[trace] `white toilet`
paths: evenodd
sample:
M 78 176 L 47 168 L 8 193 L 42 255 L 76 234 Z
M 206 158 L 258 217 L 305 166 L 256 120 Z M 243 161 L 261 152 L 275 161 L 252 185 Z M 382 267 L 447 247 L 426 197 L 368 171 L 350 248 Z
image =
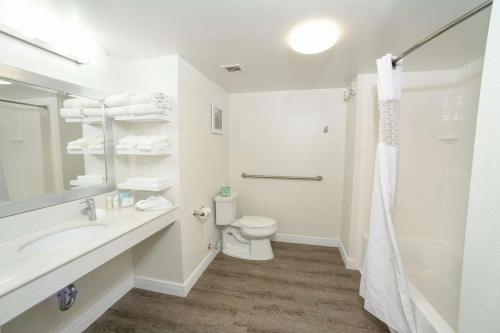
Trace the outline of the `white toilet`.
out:
M 215 198 L 216 216 L 216 224 L 222 227 L 223 243 L 223 253 L 230 256 L 250 260 L 269 260 L 273 258 L 273 253 L 270 241 L 271 236 L 276 232 L 277 226 L 277 222 L 271 218 L 256 216 L 246 216 L 236 220 L 236 210 L 238 193 L 233 191 L 229 197 L 222 197 L 218 194 Z

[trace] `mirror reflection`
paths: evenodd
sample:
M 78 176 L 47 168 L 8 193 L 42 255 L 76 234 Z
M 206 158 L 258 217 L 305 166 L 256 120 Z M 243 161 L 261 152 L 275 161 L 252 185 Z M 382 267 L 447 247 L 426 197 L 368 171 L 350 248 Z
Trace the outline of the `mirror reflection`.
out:
M 16 201 L 39 197 L 47 194 L 105 183 L 106 177 L 102 106 L 100 101 L 71 95 L 35 86 L 0 78 L 0 201 Z

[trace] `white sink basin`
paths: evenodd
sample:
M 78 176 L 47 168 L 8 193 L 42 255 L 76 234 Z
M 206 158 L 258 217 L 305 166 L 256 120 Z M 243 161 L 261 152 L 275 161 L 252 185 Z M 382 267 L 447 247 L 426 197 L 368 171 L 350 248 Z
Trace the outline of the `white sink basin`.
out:
M 92 225 L 86 225 L 64 230 L 47 235 L 29 242 L 19 247 L 18 252 L 22 254 L 30 254 L 45 253 L 63 249 L 67 247 L 87 242 L 91 240 L 103 230 L 102 228 L 108 226 L 105 224 L 96 224 Z

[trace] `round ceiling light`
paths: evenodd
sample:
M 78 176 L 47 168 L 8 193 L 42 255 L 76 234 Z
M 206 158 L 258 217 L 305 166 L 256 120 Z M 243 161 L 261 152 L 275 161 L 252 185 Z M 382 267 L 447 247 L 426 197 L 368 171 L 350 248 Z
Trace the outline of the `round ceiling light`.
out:
M 311 20 L 298 25 L 293 28 L 289 35 L 288 41 L 290 46 L 294 51 L 304 54 L 314 54 L 322 52 L 332 47 L 337 42 L 339 35 L 339 30 L 336 24 L 329 20 Z

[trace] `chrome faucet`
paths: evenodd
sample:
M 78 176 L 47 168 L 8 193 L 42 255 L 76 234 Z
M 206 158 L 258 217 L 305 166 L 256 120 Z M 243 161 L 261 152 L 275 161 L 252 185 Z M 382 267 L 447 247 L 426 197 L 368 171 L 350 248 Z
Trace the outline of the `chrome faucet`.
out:
M 95 203 L 93 198 L 88 198 L 81 202 L 83 205 L 83 203 L 86 204 L 86 207 L 80 211 L 82 215 L 87 215 L 90 222 L 91 221 L 95 221 L 96 219 L 96 212 Z

